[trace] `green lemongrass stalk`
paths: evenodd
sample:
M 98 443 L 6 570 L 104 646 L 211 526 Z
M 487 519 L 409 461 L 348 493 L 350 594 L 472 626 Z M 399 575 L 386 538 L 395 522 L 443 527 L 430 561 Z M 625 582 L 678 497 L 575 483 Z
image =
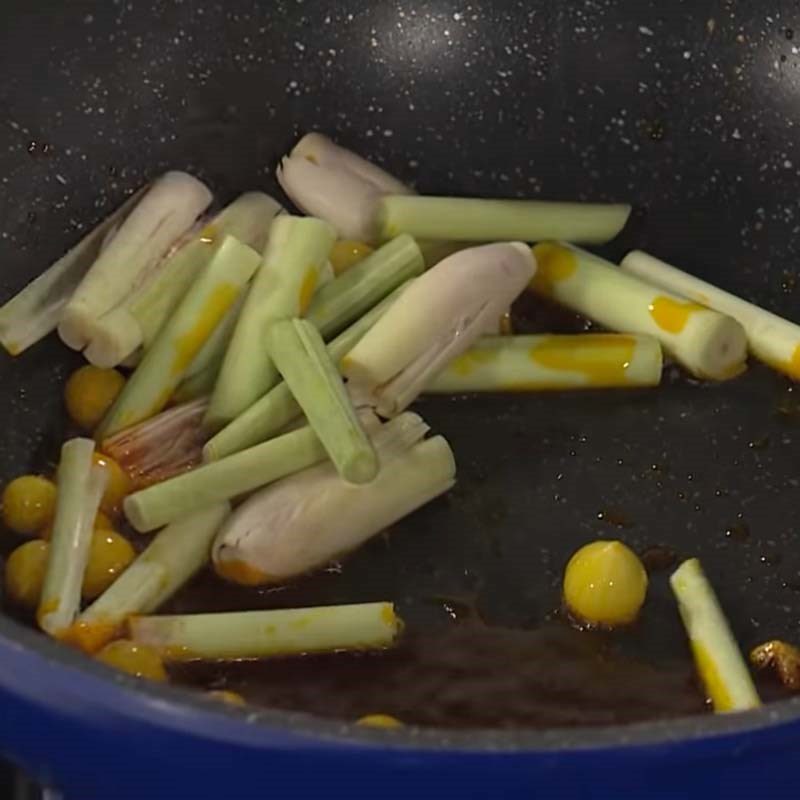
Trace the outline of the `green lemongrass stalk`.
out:
M 229 235 L 262 253 L 273 218 L 282 210 L 279 204 L 262 192 L 251 192 L 242 195 L 199 229 L 195 230 L 177 247 L 162 260 L 156 269 L 150 271 L 125 300 L 98 320 L 92 340 L 84 353 L 90 362 L 100 367 L 114 367 L 124 362 L 140 347 L 149 348 L 164 323 L 177 306 L 193 282 L 215 255 L 221 242 Z
M 326 451 L 313 430 L 306 426 L 266 442 L 129 495 L 124 502 L 124 511 L 130 523 L 140 532 L 146 532 L 184 517 L 198 507 L 198 503 L 209 504 L 242 496 L 255 489 L 326 459 Z
M 57 501 L 45 577 L 37 617 L 40 627 L 52 636 L 60 637 L 68 630 L 79 610 L 84 573 L 88 560 L 95 518 L 108 480 L 107 471 L 93 463 L 94 443 L 91 439 L 76 438 L 68 441 L 62 447 L 57 479 Z
M 315 326 L 306 320 L 294 319 L 274 323 L 267 332 L 266 346 L 273 361 L 324 447 L 340 476 L 350 482 L 358 484 L 370 482 L 378 472 L 377 456 L 357 416 L 335 364 L 331 359 Z
M 131 615 L 153 613 L 183 586 L 209 561 L 212 542 L 217 531 L 230 510 L 229 504 L 224 502 L 212 505 L 166 527 L 156 535 L 148 546 L 113 584 L 78 617 L 66 638 L 86 652 L 94 653 L 120 634 L 124 624 Z
M 379 206 L 380 229 L 382 238 L 386 239 L 405 232 L 419 239 L 473 242 L 488 242 L 510 240 L 533 242 L 549 239 L 561 239 L 582 243 L 604 243 L 614 238 L 624 228 L 631 211 L 630 205 L 549 202 L 522 200 L 500 200 L 442 197 L 402 196 L 389 196 L 382 199 Z
M 800 381 L 800 325 L 789 321 L 640 251 L 634 251 L 626 256 L 621 263 L 622 270 L 654 285 L 660 287 L 736 319 L 744 327 L 750 352 L 757 358 L 796 381 Z
M 397 287 L 422 273 L 425 267 L 421 252 L 415 241 L 410 236 L 398 236 L 332 281 L 317 292 L 305 317 L 317 327 L 324 339 L 328 339 L 341 331 L 368 311 Z
M 255 251 L 231 237 L 226 237 L 216 254 L 198 277 L 139 364 L 103 421 L 97 433 L 98 438 L 105 438 L 158 414 L 168 403 L 191 363 L 227 312 L 233 306 L 242 290 L 257 269 L 261 259 Z
M 658 339 L 668 354 L 698 378 L 724 380 L 740 374 L 745 368 L 747 342 L 744 329 L 735 319 L 687 301 L 683 298 L 652 286 L 598 257 L 569 245 L 548 242 L 537 245 L 534 250 L 538 265 L 538 271 L 532 285 L 533 290 L 566 306 L 615 331 L 648 335 Z
M 306 573 L 354 550 L 382 530 L 449 489 L 455 481 L 455 464 L 452 452 L 445 439 L 438 437 L 422 441 L 428 426 L 416 415 L 407 411 L 371 435 L 381 464 L 379 475 L 369 484 L 356 485 L 343 481 L 329 462 L 296 474 L 258 492 L 241 505 L 220 529 L 213 551 L 214 566 L 220 575 L 235 582 L 253 585 L 275 584 Z
M 206 398 L 189 403 L 175 406 L 138 425 L 123 430 L 102 442 L 102 451 L 114 459 L 131 479 L 134 489 L 139 489 L 160 482 L 198 466 L 202 460 L 202 448 L 205 441 L 202 423 L 208 404 Z
M 279 183 L 295 205 L 305 213 L 325 219 L 336 228 L 340 238 L 371 242 L 375 240 L 378 234 L 376 213 L 378 198 L 387 193 L 403 195 L 412 191 L 383 170 L 355 154 L 336 145 L 321 134 L 312 133 L 302 139 L 287 158 L 282 159 L 276 173 Z
M 186 371 L 185 380 L 199 373 L 207 371 L 219 372 L 228 346 L 246 298 L 246 293 L 242 292 L 233 305 L 226 313 L 209 338 L 192 361 Z
M 12 357 L 18 355 L 56 329 L 65 306 L 99 255 L 106 239 L 121 223 L 140 200 L 145 188 L 130 197 L 114 212 L 84 237 L 50 267 L 0 308 L 0 343 Z
M 276 219 L 273 225 L 263 262 L 248 293 L 225 355 L 212 396 L 206 423 L 213 430 L 221 428 L 245 410 L 280 379 L 263 345 L 263 336 L 268 326 L 278 320 L 304 315 L 317 287 L 335 237 L 334 229 L 322 220 L 285 215 Z
M 219 372 L 219 368 L 207 368 L 184 379 L 176 389 L 172 398 L 175 403 L 182 404 L 202 399 L 208 400 L 214 388 Z
M 342 373 L 350 380 L 353 395 L 358 404 L 365 403 L 374 406 L 382 416 L 391 417 L 406 408 L 448 363 L 463 353 L 481 335 L 497 332 L 499 318 L 530 282 L 536 267 L 529 247 L 519 243 L 488 245 L 461 251 L 445 259 L 416 280 L 341 362 Z
M 706 691 L 717 713 L 740 711 L 757 708 L 761 703 L 746 663 L 740 651 L 712 587 L 705 576 L 698 560 L 693 558 L 683 563 L 672 575 L 670 581 L 691 646 L 697 670 L 705 686 Z
M 195 222 L 212 200 L 212 194 L 204 184 L 186 173 L 168 172 L 151 185 L 136 206 L 108 241 L 65 307 L 58 327 L 61 338 L 71 348 L 81 350 L 92 340 L 99 319 L 125 299 L 150 270 L 157 266 L 167 251 Z
M 138 643 L 156 648 L 165 659 L 175 661 L 256 659 L 327 652 L 378 650 L 393 646 L 402 629 L 402 623 L 390 602 L 279 610 L 235 612 L 172 616 L 134 617 L 129 622 L 130 639 Z
M 602 388 L 655 386 L 660 383 L 662 371 L 662 354 L 659 342 L 653 337 L 617 334 L 490 336 L 481 338 L 468 350 L 445 367 L 426 387 L 426 393 L 442 394 L 478 392 L 518 392 Z
M 302 410 L 285 381 L 281 382 L 208 441 L 203 450 L 204 461 L 214 461 L 269 439 L 302 414 Z M 336 365 L 345 356 L 398 298 L 410 282 L 400 286 L 328 344 L 328 354 Z M 196 380 L 191 386 L 184 384 L 179 390 L 194 393 L 196 397 L 203 395 L 209 375 L 201 379 L 198 375 Z

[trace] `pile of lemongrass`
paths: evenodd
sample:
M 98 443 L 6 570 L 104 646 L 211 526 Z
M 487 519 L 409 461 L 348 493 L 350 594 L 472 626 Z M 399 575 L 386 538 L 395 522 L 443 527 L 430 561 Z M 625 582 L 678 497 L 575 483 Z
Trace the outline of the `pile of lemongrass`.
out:
M 152 615 L 209 561 L 226 580 L 248 585 L 278 584 L 318 569 L 450 489 L 456 478 L 455 460 L 449 444 L 408 407 L 423 393 L 519 392 L 658 386 L 664 353 L 700 379 L 727 380 L 744 371 L 747 351 L 795 378 L 800 377 L 800 327 L 637 251 L 619 268 L 576 246 L 610 241 L 625 227 L 631 207 L 624 205 L 420 196 L 384 170 L 318 134 L 309 134 L 279 163 L 277 180 L 303 216 L 286 215 L 278 203 L 261 192 L 249 192 L 213 215 L 211 190 L 187 173 L 169 172 L 141 189 L 0 310 L 0 344 L 16 356 L 53 331 L 95 366 L 135 368 L 93 435 L 101 450 L 115 458 L 132 478 L 134 490 L 123 502 L 127 521 L 140 533 L 155 533 L 149 545 L 105 593 L 83 609 L 79 597 L 94 520 L 106 477 L 94 463 L 96 441 L 75 438 L 64 445 L 59 467 L 56 513 L 38 619 L 44 631 L 93 653 L 121 635 L 156 648 L 166 659 L 230 659 L 391 646 L 403 627 L 391 603 L 172 617 Z M 672 580 L 702 674 L 718 709 L 750 708 L 757 702 L 716 603 L 697 565 L 690 561 Z M 511 336 L 502 324 L 515 300 L 528 289 L 580 313 L 612 332 L 580 335 Z

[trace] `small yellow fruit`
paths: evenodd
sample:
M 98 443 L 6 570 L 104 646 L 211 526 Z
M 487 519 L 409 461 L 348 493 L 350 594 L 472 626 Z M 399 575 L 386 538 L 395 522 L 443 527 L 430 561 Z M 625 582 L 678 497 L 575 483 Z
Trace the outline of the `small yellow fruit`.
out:
M 137 677 L 165 683 L 168 679 L 167 673 L 160 655 L 155 649 L 145 645 L 141 645 L 129 640 L 122 639 L 109 643 L 97 654 L 96 658 L 107 665 Z
M 2 512 L 5 526 L 18 533 L 30 535 L 37 533 L 51 523 L 54 516 L 57 490 L 53 482 L 43 477 L 34 475 L 25 475 L 12 480 L 5 488 L 2 497 Z
M 118 514 L 123 500 L 130 490 L 131 484 L 129 476 L 115 460 L 101 453 L 95 452 L 93 456 L 93 463 L 107 470 L 108 474 L 108 482 L 100 505 L 103 512 L 113 516 Z
M 569 611 L 579 619 L 593 625 L 613 627 L 631 623 L 636 619 L 645 600 L 648 584 L 648 578 L 645 568 L 636 554 L 619 541 L 596 541 L 582 548 L 573 555 L 566 568 L 564 579 L 564 598 Z
M 358 719 L 356 724 L 362 726 L 389 729 L 393 729 L 403 727 L 403 723 L 395 717 L 384 714 L 371 714 Z
M 230 705 L 239 706 L 247 705 L 245 699 L 239 694 L 235 692 L 227 690 L 215 690 L 207 692 L 207 696 L 210 698 L 215 699 Z
M 82 587 L 82 598 L 89 600 L 94 599 L 103 593 L 131 563 L 135 557 L 135 552 L 129 541 L 118 533 L 110 529 L 95 529 L 92 539 L 87 566 L 84 575 Z
M 24 607 L 34 609 L 38 606 L 44 582 L 47 566 L 49 547 L 47 542 L 40 540 L 32 540 L 15 549 L 8 557 L 5 568 L 5 588 L 8 595 L 14 602 Z
M 98 425 L 118 396 L 125 384 L 125 377 L 116 370 L 99 368 L 91 365 L 85 365 L 74 372 L 69 378 L 65 387 L 65 401 L 68 413 L 71 419 L 85 430 L 92 430 Z
M 363 242 L 350 240 L 340 240 L 335 242 L 329 255 L 329 259 L 335 275 L 340 275 L 348 269 L 361 261 L 373 252 L 373 248 L 369 245 Z

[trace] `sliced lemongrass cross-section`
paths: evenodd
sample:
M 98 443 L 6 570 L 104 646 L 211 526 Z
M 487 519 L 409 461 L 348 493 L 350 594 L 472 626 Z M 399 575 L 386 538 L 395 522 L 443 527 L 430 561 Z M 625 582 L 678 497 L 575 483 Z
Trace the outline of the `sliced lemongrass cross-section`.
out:
M 263 262 L 249 290 L 224 357 L 211 399 L 206 425 L 213 430 L 221 428 L 245 410 L 278 382 L 279 376 L 265 349 L 263 338 L 268 326 L 275 321 L 304 315 L 316 291 L 331 248 L 336 237 L 334 229 L 323 220 L 283 215 L 274 220 Z
M 264 443 L 211 463 L 129 495 L 124 502 L 124 511 L 130 523 L 140 532 L 146 532 L 187 516 L 201 504 L 211 504 L 245 495 L 253 490 L 326 459 L 326 451 L 313 430 L 305 426 Z
M 156 267 L 170 248 L 194 223 L 211 202 L 212 196 L 208 188 L 196 178 L 181 172 L 169 172 L 152 183 L 131 212 L 105 244 L 98 258 L 88 271 L 65 307 L 58 328 L 62 340 L 73 349 L 82 350 L 92 340 L 98 319 L 124 300 L 150 270 Z
M 446 258 L 411 284 L 376 324 L 341 361 L 342 372 L 350 381 L 353 395 L 357 402 L 373 405 L 382 416 L 393 416 L 407 407 L 448 363 L 462 354 L 482 335 L 496 332 L 499 318 L 533 278 L 536 267 L 530 248 L 520 243 L 488 245 L 464 250 Z
M 443 240 L 451 242 L 490 242 L 507 240 L 533 242 L 549 239 L 561 239 L 582 243 L 604 243 L 614 238 L 624 228 L 631 211 L 630 205 L 550 202 L 538 201 L 417 196 L 386 196 L 379 201 L 380 236 L 390 238 L 401 233 L 407 233 L 420 240 Z
M 149 348 L 164 323 L 177 306 L 195 279 L 215 255 L 225 237 L 230 236 L 262 253 L 273 218 L 281 211 L 280 205 L 266 194 L 259 192 L 250 192 L 242 195 L 208 222 L 192 231 L 185 240 L 164 258 L 156 269 L 151 270 L 125 300 L 98 320 L 92 339 L 84 353 L 89 361 L 99 366 L 109 367 L 124 363 L 140 347 Z
M 424 260 L 417 244 L 410 236 L 399 236 L 384 245 L 318 291 L 305 317 L 317 327 L 324 339 L 329 339 L 357 320 L 391 292 L 414 277 L 421 275 L 425 268 Z
M 100 253 L 106 238 L 113 233 L 139 201 L 145 189 L 141 189 L 129 198 L 115 211 L 85 236 L 51 266 L 0 308 L 0 342 L 11 356 L 18 355 L 56 329 L 64 308 Z
M 702 280 L 686 273 L 641 251 L 634 251 L 626 256 L 620 265 L 623 270 L 644 280 L 736 319 L 744 327 L 750 352 L 757 358 L 796 381 L 800 381 L 800 326 Z
M 273 436 L 302 414 L 302 410 L 287 384 L 281 382 L 209 440 L 202 451 L 205 461 L 214 461 L 264 441 Z M 336 365 L 346 355 L 396 300 L 408 283 L 399 287 L 351 325 L 328 344 L 328 354 Z M 203 393 L 199 380 L 197 386 L 186 387 L 193 392 Z
M 737 376 L 745 369 L 746 353 L 746 339 L 743 327 L 734 319 L 653 286 L 590 253 L 563 243 L 545 242 L 533 247 L 539 269 L 531 287 L 535 292 L 558 302 L 615 331 L 653 336 L 659 340 L 668 354 L 698 378 L 724 380 Z
M 212 542 L 221 524 L 230 511 L 229 503 L 223 502 L 211 505 L 167 526 L 154 537 L 148 546 L 113 584 L 79 616 L 67 635 L 67 639 L 89 653 L 95 652 L 120 634 L 128 617 L 135 614 L 148 614 L 155 611 L 194 576 L 209 561 Z
M 108 481 L 108 471 L 94 464 L 94 443 L 91 439 L 78 438 L 67 441 L 62 447 L 57 478 L 57 498 L 46 572 L 37 617 L 38 625 L 51 636 L 61 637 L 73 622 L 80 608 L 82 582 L 88 561 L 95 519 Z
M 260 263 L 261 258 L 255 251 L 231 237 L 226 237 L 213 258 L 206 266 L 159 333 L 155 341 L 131 376 L 101 425 L 97 434 L 98 438 L 107 438 L 124 429 L 155 416 L 166 406 L 193 360 L 232 306 Z
M 402 623 L 390 602 L 261 611 L 229 612 L 175 616 L 133 617 L 129 622 L 130 637 L 133 641 L 156 648 L 165 659 L 176 661 L 257 659 L 330 652 L 379 650 L 392 647 L 402 630 Z
M 445 367 L 426 387 L 426 393 L 511 392 L 656 386 L 660 383 L 662 370 L 662 355 L 660 343 L 654 337 L 623 334 L 582 334 L 567 335 L 486 336 L 480 339 L 468 350 Z
M 350 482 L 358 484 L 369 483 L 378 473 L 378 460 L 370 441 L 361 424 L 337 369 L 326 349 L 323 341 L 315 326 L 306 320 L 293 319 L 274 323 L 267 332 L 266 346 L 272 359 L 304 413 L 309 424 L 318 436 L 340 476 Z
M 102 451 L 115 460 L 130 478 L 134 489 L 141 489 L 192 469 L 202 461 L 202 449 L 206 438 L 202 426 L 202 421 L 208 406 L 207 398 L 172 407 L 144 422 L 123 430 L 102 442 Z
M 690 559 L 682 564 L 671 576 L 670 581 L 689 640 L 698 672 L 703 682 L 707 694 L 717 713 L 747 710 L 758 707 L 761 703 L 746 663 L 740 651 L 712 587 L 708 581 L 697 559 Z
M 276 173 L 278 182 L 296 206 L 305 213 L 325 219 L 333 225 L 341 238 L 370 242 L 375 240 L 378 233 L 376 222 L 377 201 L 383 193 L 401 195 L 411 191 L 383 170 L 357 155 L 336 145 L 321 134 L 312 133 L 302 139 L 287 158 L 282 159 Z
M 371 435 L 381 466 L 377 477 L 368 484 L 356 485 L 343 481 L 329 462 L 285 479 L 255 494 L 236 510 L 220 530 L 213 551 L 214 566 L 220 575 L 232 581 L 248 585 L 276 584 L 313 570 L 355 549 L 390 525 L 448 490 L 455 481 L 455 461 L 447 441 L 441 437 L 422 440 L 429 427 L 416 414 L 406 412 L 383 426 Z

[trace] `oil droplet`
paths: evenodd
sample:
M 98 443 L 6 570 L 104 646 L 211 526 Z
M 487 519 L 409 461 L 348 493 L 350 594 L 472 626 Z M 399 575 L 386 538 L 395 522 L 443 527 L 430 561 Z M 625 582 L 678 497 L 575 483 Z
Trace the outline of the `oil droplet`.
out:
M 790 41 L 792 40 L 794 36 L 794 32 L 792 28 L 788 27 L 785 30 L 784 34 L 786 39 Z
M 672 548 L 665 545 L 654 545 L 647 548 L 640 554 L 640 558 L 648 573 L 652 573 L 664 571 L 672 569 L 678 563 L 678 553 Z
M 666 296 L 660 296 L 655 298 L 649 307 L 650 314 L 658 327 L 667 332 L 674 334 L 679 334 L 684 330 L 692 314 L 698 311 L 705 311 L 704 307 L 695 303 L 678 301 Z
M 728 527 L 725 532 L 726 538 L 739 542 L 746 542 L 750 537 L 750 527 L 745 523 L 740 521 Z
M 601 510 L 597 515 L 597 519 L 619 528 L 630 528 L 634 527 L 634 523 L 632 519 L 623 512 L 617 509 L 609 509 L 607 510 Z

